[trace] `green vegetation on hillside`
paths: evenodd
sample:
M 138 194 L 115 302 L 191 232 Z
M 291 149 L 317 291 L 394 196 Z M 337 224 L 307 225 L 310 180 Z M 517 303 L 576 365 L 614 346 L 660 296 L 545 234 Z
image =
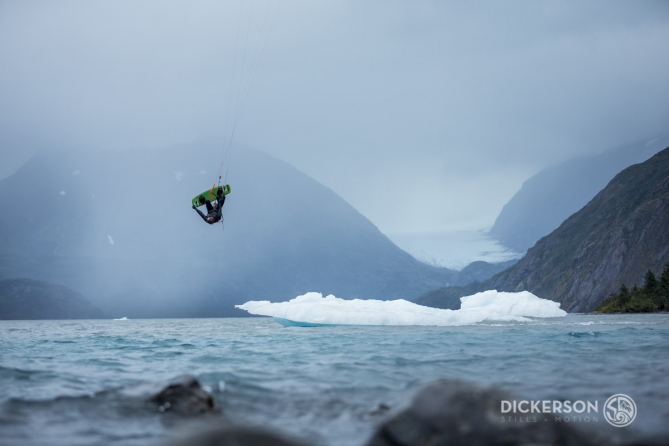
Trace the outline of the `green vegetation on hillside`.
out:
M 664 270 L 659 281 L 651 270 L 648 270 L 645 276 L 643 286 L 640 288 L 635 285 L 630 291 L 625 284 L 622 284 L 618 293 L 615 293 L 603 301 L 596 311 L 603 313 L 643 313 L 669 310 L 669 261 L 665 266 Z

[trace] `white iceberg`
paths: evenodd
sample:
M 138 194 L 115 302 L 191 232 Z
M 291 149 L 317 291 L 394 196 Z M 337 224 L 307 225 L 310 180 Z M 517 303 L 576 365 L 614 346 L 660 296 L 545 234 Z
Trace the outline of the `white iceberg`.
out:
M 402 299 L 389 301 L 356 299 L 352 300 L 341 299 L 331 295 L 323 297 L 321 293 L 310 292 L 286 302 L 250 301 L 236 307 L 255 315 L 270 316 L 283 325 L 317 326 L 322 325 L 422 325 L 443 326 L 468 325 L 486 321 L 529 321 L 528 317 L 542 318 L 557 317 L 564 317 L 567 313 L 559 308 L 560 303 L 540 298 L 527 291 L 512 293 L 490 290 L 461 298 L 461 310 L 447 310 L 422 306 Z

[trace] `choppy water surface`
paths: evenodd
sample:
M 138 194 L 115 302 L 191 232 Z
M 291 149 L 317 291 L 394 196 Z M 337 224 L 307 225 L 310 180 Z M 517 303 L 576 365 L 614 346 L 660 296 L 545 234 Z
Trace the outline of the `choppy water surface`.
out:
M 285 328 L 268 318 L 99 321 L 0 321 L 0 436 L 3 444 L 125 444 L 150 445 L 163 443 L 185 422 L 161 413 L 144 401 L 147 394 L 183 372 L 193 374 L 210 390 L 228 418 L 235 422 L 269 426 L 312 443 L 327 445 L 362 445 L 376 425 L 408 404 L 411 395 L 428 381 L 445 377 L 498 385 L 524 398 L 599 400 L 600 406 L 612 394 L 623 393 L 635 399 L 639 412 L 632 426 L 623 429 L 641 434 L 667 434 L 669 423 L 669 315 L 600 316 L 570 315 L 565 318 L 536 320 L 528 323 L 481 324 L 456 327 L 351 327 Z M 387 414 L 374 413 L 381 402 L 392 407 Z

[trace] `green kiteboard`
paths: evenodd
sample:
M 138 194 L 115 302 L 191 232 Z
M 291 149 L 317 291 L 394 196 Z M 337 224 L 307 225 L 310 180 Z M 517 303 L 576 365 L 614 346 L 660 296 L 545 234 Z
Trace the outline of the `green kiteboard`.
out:
M 211 202 L 215 201 L 218 196 L 222 195 L 226 195 L 230 193 L 230 184 L 225 184 L 227 185 L 214 187 L 206 191 L 199 194 L 192 199 L 192 206 L 198 207 L 204 205 L 207 199 Z

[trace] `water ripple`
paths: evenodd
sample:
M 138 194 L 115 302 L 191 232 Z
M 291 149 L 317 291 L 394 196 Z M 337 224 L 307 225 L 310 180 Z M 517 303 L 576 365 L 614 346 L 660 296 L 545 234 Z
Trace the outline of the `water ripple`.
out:
M 604 399 L 617 392 L 633 396 L 640 410 L 635 427 L 648 432 L 665 433 L 669 410 L 663 397 L 669 392 L 669 315 L 636 315 L 616 316 L 570 315 L 558 321 L 535 320 L 519 323 L 488 323 L 458 327 L 350 327 L 284 328 L 268 319 L 149 320 L 111 321 L 0 321 L 0 436 L 18 444 L 58 444 L 49 440 L 57 437 L 61 444 L 154 444 L 169 434 L 170 428 L 158 415 L 137 404 L 136 393 L 146 385 L 155 386 L 183 373 L 195 374 L 212 393 L 232 421 L 272 426 L 315 444 L 342 445 L 361 444 L 378 422 L 402 409 L 412 394 L 428 381 L 448 377 L 495 385 L 528 398 Z M 381 404 L 392 409 L 380 416 L 377 409 Z

